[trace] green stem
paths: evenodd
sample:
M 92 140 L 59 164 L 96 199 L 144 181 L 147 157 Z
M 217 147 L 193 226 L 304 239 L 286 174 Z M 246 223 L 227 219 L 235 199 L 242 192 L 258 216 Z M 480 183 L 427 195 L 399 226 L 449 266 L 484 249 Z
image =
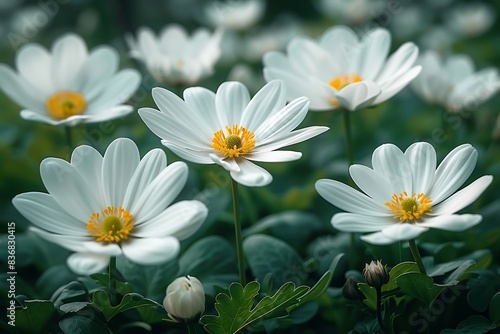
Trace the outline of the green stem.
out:
M 239 275 L 240 279 L 240 283 L 244 286 L 246 285 L 245 270 L 245 266 L 243 253 L 242 240 L 241 228 L 239 207 L 238 194 L 238 186 L 236 182 L 232 178 L 232 188 L 233 206 L 234 216 L 235 234 L 237 255 Z
M 414 239 L 412 239 L 408 241 L 409 243 L 411 253 L 421 273 L 426 274 L 426 271 L 419 252 Z
M 376 309 L 377 315 L 377 320 L 379 324 L 381 331 L 384 332 L 386 331 L 385 328 L 382 317 L 382 304 L 381 300 L 382 296 L 381 290 L 379 287 L 377 290 L 376 288 L 377 300 L 377 306 L 376 304 L 377 310 Z
M 112 256 L 110 259 L 109 268 L 109 280 L 110 300 L 112 305 L 116 305 L 116 279 L 115 275 L 116 271 L 116 257 Z
M 189 334 L 196 334 L 197 332 L 196 327 L 194 323 L 186 323 L 187 329 Z
M 70 153 L 71 153 L 73 149 L 73 143 L 71 130 L 73 129 L 69 126 L 64 126 L 65 137 L 67 146 Z
M 345 134 L 346 146 L 348 161 L 348 166 L 351 166 L 353 163 L 353 159 L 352 140 L 351 135 L 350 116 L 350 112 L 347 108 L 343 110 L 344 118 L 343 116 L 344 122 L 344 128 Z

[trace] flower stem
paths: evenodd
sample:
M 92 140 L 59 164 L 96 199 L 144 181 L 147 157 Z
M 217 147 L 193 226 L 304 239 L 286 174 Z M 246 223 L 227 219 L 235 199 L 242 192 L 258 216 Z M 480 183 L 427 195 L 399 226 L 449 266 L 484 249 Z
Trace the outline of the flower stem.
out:
M 351 166 L 353 163 L 352 139 L 351 136 L 350 115 L 350 111 L 347 109 L 343 109 L 344 129 L 345 134 L 346 146 L 348 161 L 348 166 Z
M 409 243 L 411 253 L 421 273 L 426 274 L 426 271 L 421 257 L 417 247 L 414 239 L 412 239 L 408 241 Z
M 242 241 L 241 228 L 239 207 L 238 194 L 238 186 L 236 182 L 231 177 L 232 183 L 232 188 L 233 206 L 234 216 L 235 234 L 237 255 L 240 283 L 244 286 L 246 285 L 245 270 L 245 266 L 243 252 Z
M 71 129 L 73 129 L 69 126 L 64 126 L 64 130 L 65 134 L 66 142 L 68 149 L 69 153 L 70 151 L 70 154 L 73 149 L 73 143 Z
M 196 327 L 194 323 L 186 323 L 187 329 L 189 334 L 196 334 L 197 332 Z
M 116 305 L 116 276 L 115 278 L 116 270 L 116 257 L 112 256 L 110 259 L 109 268 L 109 283 L 110 297 L 111 305 Z
M 383 322 L 382 315 L 382 304 L 381 300 L 382 296 L 381 289 L 379 288 L 376 289 L 377 299 L 377 306 L 376 304 L 377 310 L 376 309 L 377 315 L 377 320 L 379 324 L 380 328 L 382 332 L 385 332 L 385 326 Z

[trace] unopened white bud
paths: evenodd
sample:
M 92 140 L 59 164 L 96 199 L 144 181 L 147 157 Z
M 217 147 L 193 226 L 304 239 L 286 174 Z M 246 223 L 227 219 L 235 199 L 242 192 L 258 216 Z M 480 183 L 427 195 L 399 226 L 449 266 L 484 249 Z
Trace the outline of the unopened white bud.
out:
M 205 298 L 204 289 L 201 283 L 197 278 L 190 276 L 176 278 L 167 288 L 166 295 L 162 304 L 172 319 L 179 322 L 197 322 L 205 309 Z

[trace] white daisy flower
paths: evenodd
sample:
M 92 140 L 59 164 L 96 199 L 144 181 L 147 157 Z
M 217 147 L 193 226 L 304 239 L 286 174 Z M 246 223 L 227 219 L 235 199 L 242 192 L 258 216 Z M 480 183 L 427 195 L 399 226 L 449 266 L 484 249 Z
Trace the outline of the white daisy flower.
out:
M 369 31 L 360 41 L 351 28 L 338 26 L 329 29 L 318 40 L 302 37 L 293 39 L 287 46 L 287 55 L 277 52 L 269 52 L 263 57 L 264 67 L 264 75 L 266 80 L 281 79 L 285 82 L 287 88 L 289 100 L 304 95 L 311 100 L 311 109 L 319 111 L 330 110 L 342 107 L 352 111 L 378 104 L 390 98 L 406 86 L 420 71 L 420 66 L 413 66 L 418 54 L 418 47 L 410 42 L 405 43 L 393 54 L 387 59 L 392 38 L 386 29 L 379 28 Z
M 280 162 L 298 160 L 302 153 L 293 151 L 275 151 L 279 148 L 304 141 L 326 131 L 327 127 L 315 126 L 293 131 L 300 124 L 307 114 L 309 103 L 308 99 L 304 97 L 297 98 L 286 105 L 286 92 L 281 81 L 273 81 L 265 85 L 252 99 L 245 85 L 238 82 L 224 82 L 215 93 L 202 87 L 192 87 L 184 90 L 184 100 L 167 90 L 160 88 L 154 88 L 152 94 L 159 109 L 141 108 L 139 114 L 150 130 L 162 139 L 162 144 L 184 159 L 201 164 L 218 164 L 228 170 L 235 181 L 246 186 L 265 186 L 273 180 L 271 174 L 264 169 L 256 165 L 251 161 L 272 162 Z
M 340 22 L 351 25 L 361 24 L 370 20 L 374 19 L 381 14 L 387 5 L 385 0 L 317 0 L 312 3 L 317 7 L 320 14 Z
M 488 4 L 479 2 L 475 2 L 473 3 L 463 3 L 455 6 L 455 7 L 448 11 L 445 17 L 446 24 L 451 31 L 459 36 L 459 38 L 479 36 L 492 27 L 495 22 L 496 11 L 494 7 Z
M 67 260 L 68 266 L 77 274 L 88 274 L 101 271 L 108 266 L 111 256 L 123 255 L 133 262 L 144 265 L 163 263 L 175 257 L 179 251 L 179 239 L 187 238 L 199 228 L 207 215 L 207 208 L 199 201 L 181 201 L 171 205 L 186 183 L 188 172 L 187 165 L 183 162 L 175 162 L 167 167 L 166 155 L 161 149 L 153 149 L 141 159 L 136 145 L 131 139 L 121 138 L 111 143 L 103 157 L 94 148 L 84 145 L 77 147 L 73 152 L 70 163 L 56 158 L 48 158 L 42 161 L 40 168 L 41 178 L 49 193 L 32 192 L 20 194 L 13 199 L 13 203 L 19 212 L 34 224 L 30 229 L 40 237 L 75 252 Z
M 130 56 L 144 63 L 148 71 L 157 81 L 162 83 L 166 82 L 176 84 L 193 84 L 213 73 L 213 68 L 220 55 L 220 43 L 222 32 L 219 30 L 212 34 L 206 29 L 202 28 L 194 31 L 190 37 L 185 29 L 178 25 L 173 24 L 166 26 L 157 37 L 152 30 L 146 27 L 140 28 L 137 34 L 137 40 L 134 40 L 133 36 L 127 35 L 126 40 L 130 50 Z
M 108 46 L 100 46 L 95 48 L 89 53 L 82 38 L 74 34 L 66 34 L 55 42 L 50 52 L 42 46 L 30 43 L 23 46 L 16 55 L 16 61 L 17 73 L 7 66 L 0 64 L 0 88 L 13 100 L 24 108 L 21 112 L 21 116 L 25 119 L 55 125 L 73 126 L 80 123 L 88 123 L 101 122 L 125 116 L 133 110 L 132 106 L 122 104 L 130 98 L 139 86 L 141 78 L 137 70 L 129 69 L 118 71 L 119 56 L 115 49 Z
M 450 231 L 462 231 L 480 223 L 482 216 L 475 214 L 455 214 L 476 200 L 492 181 L 492 175 L 483 176 L 461 190 L 456 192 L 472 173 L 477 161 L 477 150 L 468 144 L 459 146 L 449 153 L 436 170 L 436 154 L 434 148 L 428 143 L 420 142 L 412 145 L 403 153 L 400 149 L 391 144 L 382 145 L 375 150 L 372 157 L 373 169 L 362 165 L 352 165 L 349 171 L 353 180 L 364 193 L 356 190 L 337 181 L 324 179 L 316 181 L 316 190 L 326 201 L 349 213 L 336 213 L 332 219 L 332 224 L 336 229 L 346 232 L 372 232 L 361 237 L 364 241 L 374 244 L 389 244 L 397 241 L 414 239 L 424 232 L 432 228 Z
M 233 0 L 224 2 L 215 0 L 209 3 L 205 6 L 205 11 L 202 20 L 214 27 L 219 27 L 221 26 L 233 30 L 245 30 L 253 26 L 262 18 L 265 13 L 266 4 L 266 0 Z
M 491 67 L 475 72 L 472 60 L 467 55 L 455 55 L 449 56 L 444 62 L 435 51 L 427 51 L 421 57 L 418 62 L 422 65 L 422 72 L 412 83 L 412 87 L 416 93 L 429 103 L 443 106 L 449 111 L 455 112 L 465 109 L 469 110 L 474 109 L 481 103 L 486 101 L 500 90 L 500 79 L 497 68 Z

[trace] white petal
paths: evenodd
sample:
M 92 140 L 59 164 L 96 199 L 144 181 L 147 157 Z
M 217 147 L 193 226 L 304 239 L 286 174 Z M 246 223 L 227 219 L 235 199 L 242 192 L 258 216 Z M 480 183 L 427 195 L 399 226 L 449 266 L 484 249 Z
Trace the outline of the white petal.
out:
M 385 101 L 393 96 L 399 92 L 411 82 L 421 71 L 421 66 L 416 66 L 398 76 L 395 76 L 387 81 L 381 86 L 382 92 L 376 98 L 372 104 L 378 104 Z
M 123 202 L 123 207 L 125 208 L 130 207 L 133 202 L 143 193 L 145 189 L 159 174 L 167 165 L 167 159 L 165 153 L 160 149 L 153 149 L 147 153 L 139 163 L 128 185 Z
M 287 151 L 273 151 L 271 152 L 262 152 L 252 153 L 245 156 L 245 158 L 253 161 L 268 162 L 284 162 L 297 160 L 301 158 L 302 154 L 301 152 Z
M 428 228 L 423 226 L 420 224 L 411 224 L 404 223 L 400 224 L 394 224 L 381 230 L 382 234 L 394 240 L 407 240 L 414 239 L 420 235 L 428 230 Z
M 84 79 L 79 90 L 90 100 L 94 99 L 103 89 L 108 84 L 110 79 L 118 69 L 119 56 L 117 51 L 113 48 L 106 46 L 100 46 L 92 50 L 92 51 L 87 59 L 83 69 L 83 73 Z
M 124 200 L 125 194 L 129 183 L 132 178 L 140 160 L 139 152 L 135 143 L 131 140 L 127 138 L 120 138 L 113 141 L 106 150 L 103 161 L 102 173 L 103 181 L 103 187 L 106 201 L 106 205 L 118 207 L 122 205 Z
M 138 71 L 130 69 L 126 69 L 119 72 L 109 79 L 106 84 L 100 92 L 96 93 L 96 97 L 89 100 L 87 108 L 89 109 L 101 110 L 113 107 L 126 101 L 132 96 L 139 86 L 141 81 L 141 77 Z
M 164 263 L 176 257 L 180 249 L 179 241 L 174 237 L 164 237 L 162 238 L 130 238 L 122 244 L 122 249 L 125 257 L 135 263 L 142 265 L 152 265 Z
M 50 195 L 43 193 L 31 192 L 17 195 L 12 201 L 17 210 L 26 218 L 35 225 L 49 232 L 65 235 L 88 236 L 89 234 L 86 228 L 86 223 L 78 220 L 64 211 L 54 200 Z
M 134 228 L 131 234 L 134 237 L 144 238 L 151 237 L 160 237 L 173 236 L 181 240 L 185 239 L 197 231 L 204 221 L 208 213 L 208 209 L 202 202 L 196 201 L 182 201 L 174 204 L 150 220 Z
M 233 125 L 240 124 L 242 115 L 250 100 L 250 96 L 246 87 L 242 84 L 238 82 L 225 82 L 219 86 L 215 97 L 216 109 L 221 128 L 227 126 L 231 127 Z
M 436 168 L 436 152 L 431 144 L 424 142 L 413 143 L 410 147 L 408 147 L 404 154 L 406 156 L 411 168 L 413 180 L 413 188 L 412 192 L 419 194 L 421 193 L 428 194 L 430 188 L 434 179 L 434 175 Z
M 35 227 L 29 227 L 29 230 L 38 236 L 52 243 L 54 243 L 62 247 L 75 252 L 85 252 L 87 251 L 84 245 L 87 242 L 94 240 L 94 238 L 89 235 L 88 237 L 81 236 L 77 236 L 70 234 L 65 235 L 52 233 Z
M 291 40 L 287 47 L 287 51 L 290 65 L 293 71 L 300 73 L 303 76 L 313 76 L 318 78 L 322 81 L 328 82 L 330 80 L 338 73 L 339 69 L 338 65 L 333 57 L 315 41 L 304 37 L 298 37 Z
M 119 245 L 114 243 L 105 244 L 100 242 L 97 242 L 95 240 L 84 243 L 84 246 L 88 251 L 89 252 L 102 255 L 111 256 L 118 256 L 122 254 L 122 251 Z
M 223 167 L 225 170 L 239 172 L 240 168 L 236 162 L 234 158 L 225 158 L 213 153 L 212 152 L 209 156 L 213 162 Z
M 361 236 L 360 239 L 371 244 L 378 245 L 386 245 L 391 244 L 397 241 L 385 235 L 381 232 L 378 232 L 370 234 Z
M 365 166 L 361 165 L 350 165 L 349 172 L 353 180 L 356 184 L 362 191 L 373 199 L 380 203 L 384 203 L 390 200 L 393 194 L 390 189 L 391 189 L 391 185 L 387 182 L 383 176 L 371 169 Z
M 60 120 L 56 120 L 47 114 L 42 113 L 29 110 L 22 110 L 20 114 L 22 118 L 27 120 L 39 122 L 52 125 L 57 125 L 74 126 L 78 124 L 84 123 L 92 119 L 92 116 L 83 114 L 81 115 L 76 115 Z
M 375 83 L 371 81 L 363 81 L 361 82 L 355 83 L 348 85 L 344 88 L 340 90 L 336 96 L 336 98 L 340 104 L 348 110 L 353 111 L 365 107 L 370 106 L 375 99 L 381 92 L 379 86 Z
M 477 161 L 477 150 L 469 144 L 463 144 L 454 149 L 446 156 L 437 169 L 435 175 L 434 183 L 428 195 L 432 200 L 434 205 L 436 205 L 445 199 L 458 189 L 467 179 L 473 171 Z
M 168 148 L 173 152 L 180 157 L 184 159 L 195 163 L 204 164 L 212 164 L 214 163 L 207 152 L 200 152 L 191 150 L 187 148 L 181 147 L 174 143 L 170 142 L 166 140 L 162 140 L 161 143 Z
M 183 162 L 177 161 L 165 168 L 144 190 L 130 206 L 130 212 L 134 214 L 135 222 L 138 226 L 141 223 L 151 219 L 164 210 L 179 194 L 184 187 L 187 180 L 188 172 L 188 166 Z
M 390 211 L 385 207 L 364 194 L 344 184 L 337 181 L 325 179 L 321 179 L 316 182 L 315 187 L 318 193 L 326 200 L 335 206 L 345 211 L 371 216 L 379 216 L 377 217 L 391 216 Z
M 105 271 L 109 264 L 110 257 L 104 255 L 89 253 L 74 253 L 69 256 L 67 260 L 67 264 L 70 269 L 74 272 L 80 275 L 87 275 L 95 273 L 101 273 Z
M 76 169 L 68 163 L 60 159 L 52 158 L 48 158 L 43 160 L 40 166 L 40 172 L 43 183 L 52 197 L 58 204 L 62 208 L 69 214 L 78 220 L 84 222 L 88 220 L 93 212 L 98 212 L 102 209 L 97 200 L 93 189 L 87 183 Z
M 254 153 L 261 152 L 272 151 L 280 148 L 298 143 L 305 141 L 322 133 L 330 129 L 328 127 L 318 126 L 313 126 L 301 129 L 289 133 L 285 133 L 278 137 L 274 137 L 272 141 L 262 145 L 257 144 L 253 151 Z
M 319 43 L 338 63 L 338 68 L 341 69 L 347 73 L 352 73 L 359 68 L 359 59 L 361 56 L 361 48 L 359 44 L 358 38 L 353 30 L 345 26 L 334 26 L 326 31 L 320 38 Z
M 391 42 L 391 34 L 385 29 L 378 28 L 372 30 L 366 35 L 361 43 L 361 47 L 363 48 L 360 53 L 359 74 L 364 80 L 372 81 L 375 80 L 386 60 L 387 54 L 388 54 Z
M 77 83 L 78 76 L 88 56 L 87 49 L 84 41 L 80 36 L 73 34 L 67 34 L 56 41 L 52 48 L 53 57 L 52 58 L 52 71 L 56 90 L 76 90 L 78 82 Z
M 18 104 L 40 114 L 45 114 L 45 102 L 46 96 L 36 92 L 36 90 L 28 83 L 24 80 L 20 78 L 8 67 L 0 63 L 0 87 L 5 93 L 8 96 Z
M 399 194 L 407 191 L 410 196 L 412 192 L 412 178 L 411 167 L 407 159 L 398 147 L 392 144 L 385 144 L 380 146 L 373 152 L 372 161 L 373 168 L 376 172 L 385 177 L 385 179 L 392 185 L 390 190 L 394 194 Z
M 265 120 L 273 115 L 286 105 L 286 90 L 284 84 L 281 80 L 273 80 L 260 89 L 251 100 L 242 115 L 241 121 L 241 125 L 244 126 L 248 129 L 257 129 Z
M 448 198 L 444 201 L 435 206 L 429 214 L 433 216 L 441 215 L 452 214 L 464 208 L 476 200 L 492 182 L 493 178 L 491 175 L 487 175 L 478 179 L 463 189 L 457 192 Z
M 185 103 L 190 111 L 187 116 L 191 116 L 193 121 L 199 122 L 204 125 L 203 130 L 207 129 L 203 135 L 207 138 L 211 138 L 214 132 L 220 129 L 220 125 L 217 118 L 217 113 L 215 101 L 215 93 L 203 87 L 191 87 L 183 91 Z
M 378 77 L 376 81 L 380 86 L 384 85 L 387 81 L 394 77 L 400 77 L 404 73 L 410 70 L 416 60 L 418 56 L 418 48 L 415 44 L 411 42 L 407 42 L 400 46 L 389 58 L 382 71 Z
M 50 65 L 51 60 L 51 56 L 45 48 L 37 44 L 27 44 L 22 46 L 16 57 L 16 66 L 21 76 L 32 85 L 33 85 L 40 94 L 46 96 L 50 96 L 55 90 L 51 80 L 53 76 Z
M 373 232 L 382 230 L 384 228 L 396 223 L 396 221 L 391 217 L 376 217 L 357 214 L 349 213 L 336 213 L 332 218 L 331 222 L 334 228 L 340 231 L 347 232 Z
M 449 56 L 444 64 L 444 70 L 449 78 L 451 82 L 456 84 L 465 79 L 474 72 L 474 65 L 470 57 L 466 55 L 462 55 L 456 54 L 458 55 L 453 55 Z
M 265 186 L 272 182 L 272 177 L 270 173 L 261 167 L 243 158 L 237 158 L 236 161 L 240 168 L 240 172 L 232 171 L 230 173 L 232 178 L 237 182 L 243 185 L 250 187 L 260 187 Z
M 443 215 L 427 219 L 423 222 L 418 225 L 429 228 L 434 228 L 449 231 L 463 231 L 480 223 L 482 219 L 481 215 L 467 214 L 460 215 Z
M 104 193 L 102 185 L 102 168 L 103 158 L 99 152 L 91 146 L 82 145 L 75 148 L 71 157 L 71 164 L 82 176 L 93 191 L 98 203 L 105 203 L 104 198 Z

